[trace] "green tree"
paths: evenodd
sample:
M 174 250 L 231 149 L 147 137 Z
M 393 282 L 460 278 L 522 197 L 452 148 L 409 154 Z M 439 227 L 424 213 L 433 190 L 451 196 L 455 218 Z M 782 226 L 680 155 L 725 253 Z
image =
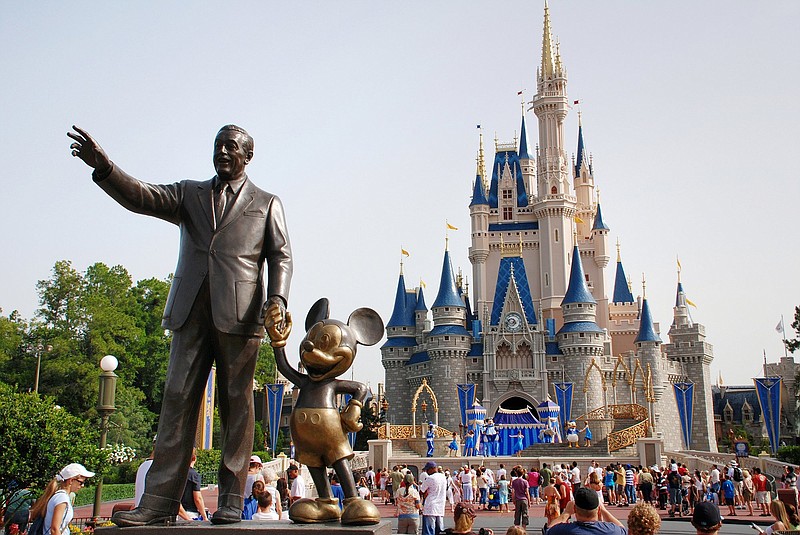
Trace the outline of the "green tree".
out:
M 357 451 L 365 451 L 369 450 L 368 443 L 369 440 L 377 439 L 377 429 L 379 425 L 379 419 L 375 412 L 371 403 L 366 403 L 362 409 L 361 418 L 363 428 L 357 433 L 354 448 Z
M 106 467 L 106 462 L 98 447 L 98 431 L 85 421 L 72 415 L 55 404 L 52 398 L 40 396 L 34 393 L 16 393 L 6 385 L 0 385 L 0 434 L 3 438 L 3 446 L 0 450 L 0 487 L 5 488 L 14 477 L 28 482 L 35 488 L 41 489 L 62 468 L 71 462 L 79 462 L 92 471 L 103 471 Z
M 800 306 L 795 307 L 794 319 L 790 326 L 795 330 L 795 337 L 792 339 L 785 339 L 784 342 L 788 350 L 793 353 L 800 347 Z

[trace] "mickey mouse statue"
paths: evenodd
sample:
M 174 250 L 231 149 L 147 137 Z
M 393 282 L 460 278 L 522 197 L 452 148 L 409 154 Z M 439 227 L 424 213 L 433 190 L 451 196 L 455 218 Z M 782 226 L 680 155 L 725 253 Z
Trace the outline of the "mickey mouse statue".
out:
M 349 369 L 355 357 L 357 344 L 374 345 L 383 337 L 384 324 L 377 312 L 368 308 L 359 308 L 350 315 L 346 324 L 329 318 L 328 299 L 322 298 L 313 305 L 305 321 L 306 335 L 300 345 L 300 360 L 307 373 L 302 373 L 290 366 L 286 358 L 284 347 L 292 327 L 291 316 L 287 311 L 285 321 L 281 322 L 280 310 L 275 306 L 268 308 L 265 323 L 274 351 L 277 367 L 284 376 L 299 388 L 299 394 L 290 419 L 291 436 L 296 446 L 296 461 L 308 466 L 319 496 L 317 499 L 301 499 L 293 503 L 289 510 L 289 518 L 297 523 L 315 523 L 341 520 L 341 524 L 352 525 L 377 524 L 380 520 L 380 514 L 373 502 L 359 498 L 349 461 L 354 455 L 346 436 L 346 432 L 357 432 L 363 427 L 360 422 L 361 410 L 367 395 L 367 388 L 362 383 L 335 378 Z M 326 475 L 326 466 L 332 466 L 341 484 L 345 497 L 341 512 Z M 347 392 L 353 396 L 341 414 L 336 402 L 336 395 Z

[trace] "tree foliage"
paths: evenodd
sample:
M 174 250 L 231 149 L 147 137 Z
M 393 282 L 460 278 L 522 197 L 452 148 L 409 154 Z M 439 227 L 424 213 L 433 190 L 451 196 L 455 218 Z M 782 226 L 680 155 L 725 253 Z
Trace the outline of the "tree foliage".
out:
M 788 350 L 793 353 L 800 347 L 800 306 L 795 307 L 794 319 L 790 326 L 795 330 L 795 336 L 793 339 L 789 339 L 783 340 Z
M 109 442 L 120 441 L 138 450 L 149 449 L 157 414 L 160 410 L 164 377 L 168 361 L 170 336 L 161 327 L 160 322 L 169 287 L 168 280 L 146 279 L 134 284 L 125 267 L 95 263 L 81 273 L 68 261 L 57 261 L 50 277 L 37 283 L 39 306 L 33 319 L 27 323 L 15 313 L 7 317 L 0 316 L 0 377 L 21 392 L 33 390 L 38 355 L 42 357 L 38 392 L 54 397 L 56 403 L 71 414 L 96 422 L 98 417 L 96 409 L 99 387 L 99 360 L 110 353 L 118 358 L 117 410 L 111 417 Z
M 98 448 L 98 431 L 90 423 L 71 414 L 63 408 L 58 407 L 50 397 L 41 397 L 34 393 L 16 393 L 8 386 L 0 385 L 0 434 L 3 438 L 3 446 L 0 450 L 0 485 L 3 489 L 14 478 L 30 483 L 32 487 L 42 489 L 56 473 L 69 463 L 79 462 L 92 471 L 102 471 L 105 467 L 104 455 Z

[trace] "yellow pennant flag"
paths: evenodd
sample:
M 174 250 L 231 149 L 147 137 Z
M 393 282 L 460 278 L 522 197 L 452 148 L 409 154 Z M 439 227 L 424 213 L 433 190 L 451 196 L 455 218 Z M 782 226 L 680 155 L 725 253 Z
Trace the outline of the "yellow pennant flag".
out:
M 697 305 L 693 302 L 687 298 L 685 299 L 686 303 L 691 306 L 697 308 Z
M 580 218 L 576 216 L 574 218 L 575 223 L 576 222 L 581 224 L 585 222 Z
M 426 288 L 427 286 L 425 282 L 420 278 L 420 285 L 422 288 Z
M 409 252 L 402 248 L 401 249 L 401 254 L 407 257 L 411 256 L 410 255 Z
M 458 230 L 458 228 L 450 224 L 448 223 L 450 222 L 446 222 L 446 225 L 449 230 Z

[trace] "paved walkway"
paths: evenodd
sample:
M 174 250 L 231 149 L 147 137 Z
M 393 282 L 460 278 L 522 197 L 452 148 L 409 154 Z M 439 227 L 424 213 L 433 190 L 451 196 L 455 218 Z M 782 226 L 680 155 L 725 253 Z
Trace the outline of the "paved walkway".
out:
M 751 522 L 765 526 L 769 525 L 774 521 L 769 517 L 759 517 L 756 509 L 756 516 L 746 516 L 747 510 L 736 510 L 737 514 L 734 518 L 727 515 L 727 507 L 723 506 L 721 510 L 725 523 L 749 524 Z M 500 512 L 496 510 L 477 512 L 478 518 L 486 520 L 508 518 L 509 526 L 513 521 L 513 506 L 510 506 L 510 512 Z M 202 492 L 206 506 L 212 513 L 216 510 L 217 502 L 217 488 L 210 489 L 206 488 Z M 393 518 L 395 510 L 394 506 L 384 504 L 375 498 L 374 502 L 377 506 L 383 518 Z M 539 519 L 544 519 L 544 505 L 534 505 L 528 510 L 532 525 Z M 106 518 L 110 517 L 115 503 L 132 503 L 132 500 L 122 500 L 114 502 L 102 502 L 100 516 Z M 608 510 L 621 521 L 625 522 L 632 507 L 612 507 Z M 89 505 L 75 508 L 75 518 L 87 518 L 92 516 L 93 505 Z M 688 521 L 688 517 L 680 517 L 670 518 L 666 510 L 658 510 L 663 520 L 668 521 Z M 446 517 L 452 523 L 452 517 L 448 506 Z

